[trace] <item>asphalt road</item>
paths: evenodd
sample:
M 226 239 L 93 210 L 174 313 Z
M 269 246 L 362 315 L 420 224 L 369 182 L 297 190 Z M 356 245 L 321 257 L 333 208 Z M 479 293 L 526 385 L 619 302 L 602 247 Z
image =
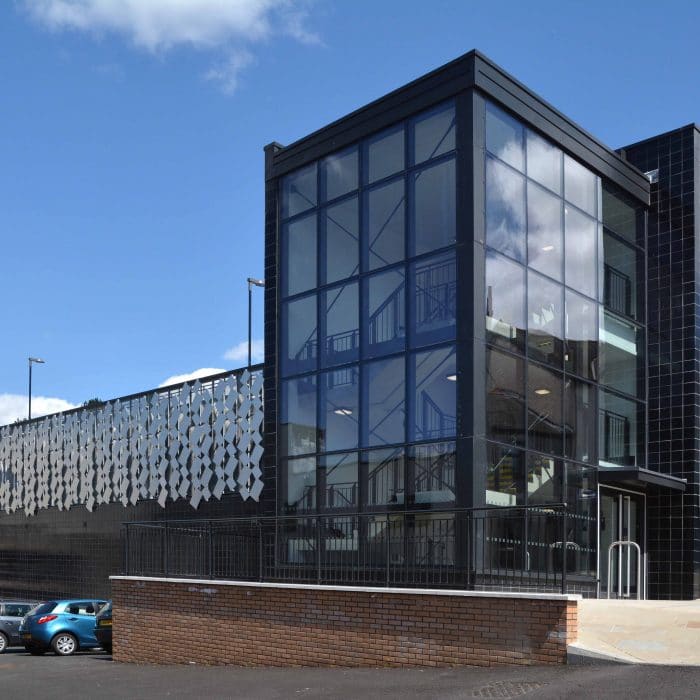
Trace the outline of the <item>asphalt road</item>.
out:
M 111 657 L 96 651 L 62 659 L 51 654 L 35 658 L 22 651 L 13 649 L 0 656 L 0 685 L 2 697 L 49 698 L 56 700 L 92 697 L 107 700 L 115 698 L 213 698 L 276 700 L 293 698 L 312 699 L 408 699 L 507 698 L 523 697 L 528 700 L 622 698 L 686 699 L 700 697 L 700 667 L 636 666 L 602 665 L 598 666 L 530 667 L 511 669 L 459 669 L 413 670 L 279 669 L 183 666 L 143 666 L 112 663 Z

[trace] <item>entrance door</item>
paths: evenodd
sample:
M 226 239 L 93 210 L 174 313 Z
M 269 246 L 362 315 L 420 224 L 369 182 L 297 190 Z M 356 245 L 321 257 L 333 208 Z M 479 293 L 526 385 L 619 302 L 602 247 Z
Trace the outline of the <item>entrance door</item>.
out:
M 645 496 L 638 493 L 600 486 L 599 547 L 600 597 L 644 599 L 646 595 L 645 517 Z

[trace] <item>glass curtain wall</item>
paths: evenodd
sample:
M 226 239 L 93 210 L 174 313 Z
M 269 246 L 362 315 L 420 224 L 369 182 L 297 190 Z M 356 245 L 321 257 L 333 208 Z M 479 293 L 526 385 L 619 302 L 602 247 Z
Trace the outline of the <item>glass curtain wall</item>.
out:
M 485 103 L 485 292 L 487 481 L 485 499 L 487 505 L 543 505 L 567 501 L 570 516 L 566 538 L 568 570 L 586 575 L 595 573 L 596 511 L 595 467 L 644 464 L 643 439 L 645 389 L 644 374 L 643 246 L 645 230 L 644 212 L 577 161 L 494 104 Z M 500 533 L 512 549 L 521 551 L 528 568 L 553 565 L 539 538 L 521 532 Z
M 359 524 L 347 525 L 352 512 L 454 505 L 456 411 L 456 106 L 450 101 L 286 176 L 281 183 L 280 275 L 280 403 L 281 511 L 286 514 L 339 514 L 338 527 L 355 532 Z

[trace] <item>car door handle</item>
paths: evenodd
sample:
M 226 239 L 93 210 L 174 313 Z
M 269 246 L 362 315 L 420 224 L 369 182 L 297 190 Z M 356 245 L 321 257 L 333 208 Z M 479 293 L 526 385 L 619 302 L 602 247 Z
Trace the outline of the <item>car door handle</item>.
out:
M 78 617 L 70 617 L 69 620 L 71 621 L 75 621 L 79 619 Z

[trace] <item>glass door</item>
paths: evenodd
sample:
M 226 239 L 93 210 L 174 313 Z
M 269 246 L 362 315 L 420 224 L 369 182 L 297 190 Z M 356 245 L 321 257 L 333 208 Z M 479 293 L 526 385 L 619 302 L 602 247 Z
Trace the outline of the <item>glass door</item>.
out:
M 600 486 L 599 545 L 600 597 L 621 598 L 645 598 L 645 496 L 638 493 Z

